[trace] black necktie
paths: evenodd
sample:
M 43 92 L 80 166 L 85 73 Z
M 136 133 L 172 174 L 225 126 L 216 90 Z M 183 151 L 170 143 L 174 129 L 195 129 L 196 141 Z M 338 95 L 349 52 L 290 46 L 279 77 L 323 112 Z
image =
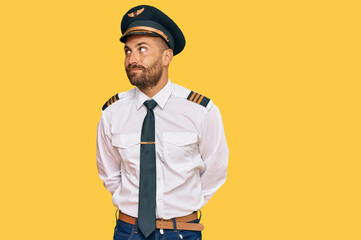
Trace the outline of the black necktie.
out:
M 157 103 L 153 100 L 149 100 L 144 103 L 148 110 L 142 126 L 141 139 L 140 162 L 140 174 L 139 195 L 138 218 L 138 227 L 145 237 L 147 237 L 155 230 L 156 226 L 156 215 L 155 211 L 156 205 L 156 163 L 155 140 L 155 121 L 153 109 L 156 107 Z

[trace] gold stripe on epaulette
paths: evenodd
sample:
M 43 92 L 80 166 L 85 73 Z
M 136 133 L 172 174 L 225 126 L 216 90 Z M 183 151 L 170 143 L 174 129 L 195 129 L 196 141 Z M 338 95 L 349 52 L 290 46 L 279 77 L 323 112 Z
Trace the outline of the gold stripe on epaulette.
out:
M 202 94 L 197 94 L 193 101 L 194 102 L 196 103 L 198 99 L 201 95 Z
M 190 98 L 190 99 L 188 100 L 193 101 L 193 99 L 196 94 L 196 92 L 194 92 Z

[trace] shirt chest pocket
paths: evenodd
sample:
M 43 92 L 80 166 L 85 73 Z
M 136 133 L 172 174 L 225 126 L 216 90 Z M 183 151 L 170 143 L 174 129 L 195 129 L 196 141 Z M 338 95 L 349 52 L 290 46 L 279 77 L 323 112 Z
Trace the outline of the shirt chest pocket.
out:
M 199 153 L 198 148 L 198 138 L 196 133 L 190 132 L 164 132 L 162 136 L 163 138 L 163 149 L 165 161 L 173 168 L 177 170 L 189 170 L 194 165 L 196 160 Z
M 130 174 L 134 174 L 138 172 L 139 167 L 140 147 L 140 133 L 136 133 L 134 134 L 126 134 L 122 135 L 118 134 L 112 136 L 112 145 L 116 147 L 117 147 L 119 153 L 121 157 L 121 160 L 124 165 L 126 172 Z

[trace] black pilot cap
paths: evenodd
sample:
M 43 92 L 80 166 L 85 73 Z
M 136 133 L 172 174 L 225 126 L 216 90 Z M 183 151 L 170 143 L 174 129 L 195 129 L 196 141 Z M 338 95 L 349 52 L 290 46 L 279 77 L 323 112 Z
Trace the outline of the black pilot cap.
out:
M 185 40 L 184 36 L 182 32 L 175 22 L 160 10 L 154 7 L 146 5 L 141 5 L 132 8 L 124 15 L 121 24 L 121 29 L 122 35 L 120 39 L 121 42 L 125 43 L 127 36 L 135 34 L 149 35 L 161 37 L 168 45 L 173 51 L 174 55 L 176 55 L 184 49 L 185 45 Z

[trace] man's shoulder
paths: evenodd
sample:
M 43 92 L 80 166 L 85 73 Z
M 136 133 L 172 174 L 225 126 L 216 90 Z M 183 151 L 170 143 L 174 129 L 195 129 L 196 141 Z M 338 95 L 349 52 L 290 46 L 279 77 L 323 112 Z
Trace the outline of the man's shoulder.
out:
M 104 111 L 109 107 L 113 106 L 117 103 L 128 100 L 129 99 L 134 96 L 135 90 L 135 88 L 134 88 L 130 90 L 125 92 L 121 92 L 114 95 L 106 101 L 102 108 L 102 111 Z
M 210 109 L 213 104 L 212 100 L 205 96 L 199 93 L 188 89 L 182 86 L 175 84 L 174 85 L 174 90 L 173 92 L 174 96 L 179 97 L 183 99 L 188 102 L 197 104 L 199 106 L 205 107 L 206 109 Z

